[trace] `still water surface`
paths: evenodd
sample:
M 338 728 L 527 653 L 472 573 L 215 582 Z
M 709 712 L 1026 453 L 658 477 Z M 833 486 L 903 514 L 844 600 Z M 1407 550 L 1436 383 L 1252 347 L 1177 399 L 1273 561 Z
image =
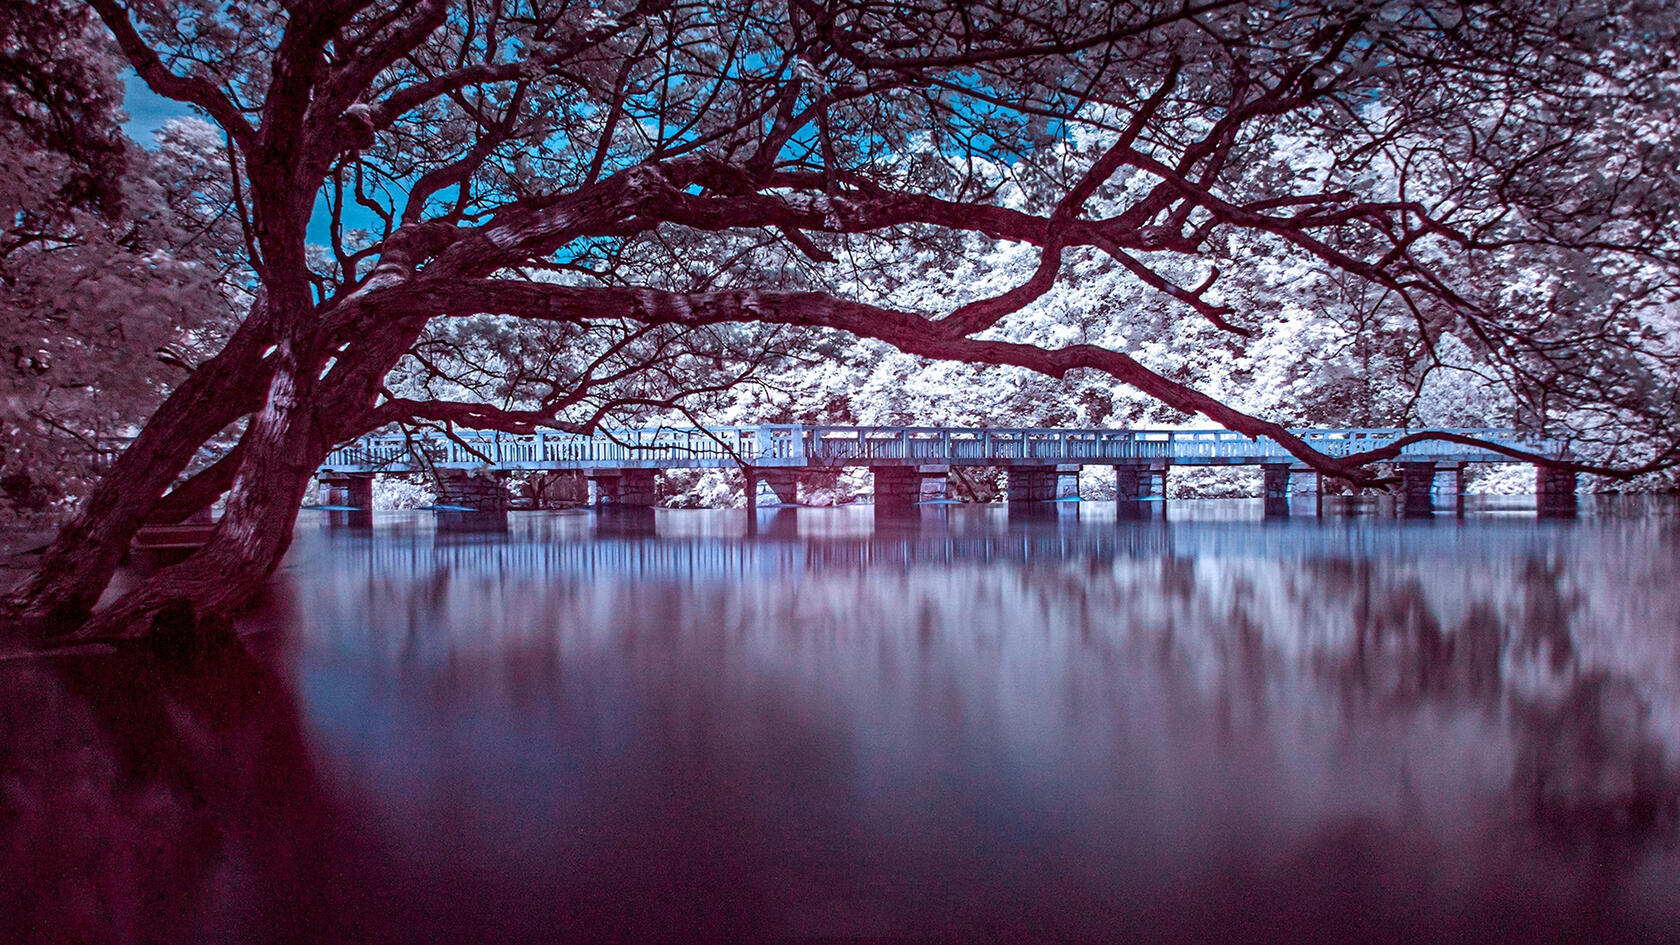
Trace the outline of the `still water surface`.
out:
M 1680 522 L 1671 506 L 1605 507 L 1575 523 L 1496 515 L 1418 522 L 1373 518 L 1257 522 L 1251 504 L 1174 504 L 1174 522 L 1116 522 L 1112 505 L 1088 503 L 1047 520 L 1012 521 L 1002 509 L 957 509 L 878 528 L 868 509 L 802 510 L 743 536 L 743 513 L 679 512 L 606 523 L 587 513 L 512 513 L 505 533 L 444 533 L 422 514 L 383 515 L 370 532 L 335 529 L 307 514 L 271 596 L 234 646 L 188 655 L 11 660 L 0 664 L 0 925 L 9 941 L 233 942 L 788 941 L 879 937 L 937 941 L 1666 941 L 1680 937 L 1680 860 L 1675 804 L 1680 764 Z

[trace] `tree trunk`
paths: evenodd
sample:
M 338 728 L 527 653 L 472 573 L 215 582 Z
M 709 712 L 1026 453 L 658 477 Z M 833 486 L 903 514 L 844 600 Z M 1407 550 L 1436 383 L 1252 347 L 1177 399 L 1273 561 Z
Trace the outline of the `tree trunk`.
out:
M 226 511 L 205 546 L 182 562 L 162 570 L 96 615 L 73 634 L 78 640 L 144 636 L 161 613 L 177 619 L 189 613 L 194 620 L 228 617 L 257 592 L 288 548 L 295 520 L 311 476 L 331 445 L 316 419 L 320 405 L 314 395 L 314 377 L 290 363 L 276 370 L 263 409 L 253 418 L 242 442 L 244 456 L 229 492 Z
M 230 488 L 244 456 L 244 440 L 242 440 L 211 465 L 199 471 L 177 485 L 159 500 L 144 520 L 146 525 L 163 525 L 179 523 L 208 508 Z
M 66 628 L 85 618 L 108 583 L 134 535 L 161 496 L 207 440 L 258 405 L 268 374 L 261 354 L 266 332 L 255 313 L 236 333 L 225 349 L 197 370 L 168 397 L 95 488 L 77 515 L 60 530 L 37 569 L 0 602 L 0 610 L 27 621 L 45 623 L 52 629 Z
M 199 621 L 226 618 L 257 593 L 287 550 L 308 482 L 332 446 L 380 421 L 374 408 L 385 376 L 423 330 L 424 317 L 384 322 L 337 351 L 335 366 L 324 374 L 319 370 L 326 358 L 305 328 L 298 338 L 281 341 L 268 356 L 241 363 L 229 358 L 218 419 L 193 425 L 180 409 L 154 417 L 142 438 L 153 451 L 165 451 L 184 437 L 192 444 L 168 454 L 179 461 L 167 477 L 147 479 L 145 496 L 136 495 L 113 471 L 100 485 L 124 498 L 120 517 L 107 510 L 104 520 L 92 516 L 93 506 L 82 516 L 102 525 L 109 542 L 85 542 L 61 556 L 71 561 L 77 553 L 104 568 L 95 582 L 61 578 L 61 584 L 81 590 L 79 618 L 102 590 L 133 533 L 152 511 L 174 511 L 174 497 L 159 503 L 159 495 L 202 442 L 232 419 L 220 420 L 232 408 L 234 418 L 257 409 L 238 447 L 240 457 L 219 469 L 211 466 L 180 487 L 182 507 L 219 493 L 221 477 L 233 474 L 225 513 L 204 547 L 177 565 L 163 569 L 73 631 L 76 639 L 104 639 L 141 636 L 149 632 L 160 615 Z M 212 411 L 202 402 L 217 392 L 203 389 L 190 397 L 204 414 Z M 177 431 L 169 435 L 153 428 L 165 419 Z M 309 326 L 302 317 L 292 324 Z

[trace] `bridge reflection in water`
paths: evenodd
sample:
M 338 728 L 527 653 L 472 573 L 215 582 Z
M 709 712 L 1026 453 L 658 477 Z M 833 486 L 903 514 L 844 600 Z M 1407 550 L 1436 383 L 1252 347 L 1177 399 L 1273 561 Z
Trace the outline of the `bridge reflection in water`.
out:
M 1070 510 L 1053 519 L 1007 517 L 1005 530 L 976 532 L 951 527 L 953 513 L 937 507 L 910 518 L 875 522 L 869 535 L 832 537 L 799 532 L 801 511 L 782 509 L 758 513 L 756 528 L 737 537 L 659 536 L 659 514 L 582 513 L 575 518 L 588 527 L 557 536 L 509 525 L 542 513 L 460 513 L 443 516 L 429 536 L 423 530 L 410 540 L 379 539 L 369 542 L 370 565 L 384 574 L 443 566 L 462 572 L 515 570 L 528 575 L 625 575 L 720 579 L 748 574 L 781 575 L 964 564 L 1028 566 L 1073 561 L 1101 563 L 1122 559 L 1229 557 L 1281 560 L 1328 559 L 1553 556 L 1569 531 L 1515 521 L 1480 522 L 1469 528 L 1377 519 L 1343 519 L 1322 527 L 1314 523 L 1125 521 L 1092 527 L 1104 512 L 1094 507 L 1083 520 Z

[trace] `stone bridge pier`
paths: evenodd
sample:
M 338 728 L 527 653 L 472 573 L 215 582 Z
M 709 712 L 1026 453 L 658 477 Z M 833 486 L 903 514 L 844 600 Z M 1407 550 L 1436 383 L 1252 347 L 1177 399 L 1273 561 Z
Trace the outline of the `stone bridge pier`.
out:
M 744 487 L 749 507 L 797 506 L 798 502 L 798 490 L 800 474 L 799 469 L 752 467 L 747 467 L 744 471 L 745 480 Z
M 1441 486 L 1443 474 L 1448 477 L 1449 502 L 1456 515 L 1464 515 L 1465 475 L 1466 464 L 1439 462 L 1404 462 L 1396 465 L 1401 477 L 1400 500 L 1401 514 L 1406 517 L 1431 517 L 1436 510 L 1434 499 L 1436 490 Z
M 1448 478 L 1451 504 L 1455 514 L 1462 517 L 1465 513 L 1466 484 L 1468 463 L 1456 462 L 1458 463 L 1436 463 L 1438 477 L 1444 473 Z M 1441 481 L 1437 477 L 1437 484 Z
M 947 484 L 950 466 L 942 464 L 913 466 L 885 466 L 871 467 L 874 483 L 874 504 L 877 515 L 903 515 L 912 511 L 918 503 L 944 500 L 947 495 Z
M 743 490 L 747 511 L 747 532 L 750 537 L 758 537 L 791 540 L 798 537 L 798 490 L 800 474 L 799 469 L 752 467 L 743 467 Z
M 1536 466 L 1537 515 L 1547 518 L 1573 518 L 1578 512 L 1577 485 L 1577 474 L 1572 471 Z
M 1116 499 L 1122 501 L 1156 501 L 1165 500 L 1169 465 L 1163 462 L 1115 465 L 1116 483 Z
M 1433 496 L 1436 474 L 1436 464 L 1432 462 L 1404 462 L 1396 464 L 1400 475 L 1400 514 L 1405 517 L 1430 517 L 1434 514 Z
M 1007 502 L 1012 505 L 1023 503 L 1052 501 L 1079 497 L 1079 475 L 1081 466 L 1076 464 L 1062 464 L 1050 466 L 1010 466 L 1007 472 Z
M 437 487 L 437 504 L 456 505 L 480 511 L 494 511 L 505 510 L 508 505 L 508 492 L 506 486 L 507 472 L 500 470 L 440 469 Z
M 1165 501 L 1169 464 L 1163 461 L 1115 464 L 1117 517 L 1128 520 L 1139 520 L 1166 516 Z
M 1269 463 L 1262 465 L 1262 494 L 1264 506 L 1264 517 L 1269 518 L 1283 518 L 1290 516 L 1290 490 L 1292 474 L 1292 467 L 1290 463 Z
M 636 468 L 599 468 L 585 471 L 589 486 L 589 505 L 602 508 L 653 508 L 657 502 L 657 470 Z
M 318 480 L 318 502 L 323 505 L 350 506 L 360 509 L 372 509 L 372 490 L 374 475 L 370 473 L 335 473 L 322 475 Z
M 586 471 L 589 505 L 597 509 L 593 529 L 594 536 L 601 538 L 637 538 L 652 537 L 656 530 L 654 509 L 657 502 L 657 470 L 637 468 L 602 468 Z
M 325 506 L 340 506 L 326 512 L 326 523 L 333 528 L 373 528 L 373 473 L 337 473 L 323 475 L 318 480 L 319 486 L 318 501 Z
M 320 505 L 341 507 L 328 511 L 328 525 L 335 527 L 366 528 L 372 527 L 372 491 L 374 475 L 370 473 L 336 473 L 321 475 L 318 479 L 318 501 Z

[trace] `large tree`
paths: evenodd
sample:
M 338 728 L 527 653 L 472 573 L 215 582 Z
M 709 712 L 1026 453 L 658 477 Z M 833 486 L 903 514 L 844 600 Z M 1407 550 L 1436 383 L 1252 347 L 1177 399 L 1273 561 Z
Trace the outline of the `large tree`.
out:
M 1450 339 L 1545 424 L 1584 410 L 1609 411 L 1647 447 L 1643 457 L 1610 456 L 1619 472 L 1673 460 L 1673 339 L 1651 329 L 1672 299 L 1676 15 L 1668 2 L 1543 0 L 1491 3 L 989 0 L 979 2 L 570 0 L 305 0 L 243 4 L 88 0 L 132 68 L 157 94 L 192 105 L 225 134 L 255 300 L 222 349 L 178 384 L 7 605 L 88 636 L 135 632 L 164 607 L 222 615 L 250 596 L 280 559 L 312 471 L 335 443 L 392 423 L 431 419 L 512 430 L 585 427 L 600 416 L 597 384 L 631 385 L 627 401 L 662 401 L 664 350 L 727 371 L 778 350 L 785 329 L 841 331 L 926 357 L 1024 368 L 1053 377 L 1102 371 L 1177 409 L 1280 442 L 1320 471 L 1368 482 L 1376 455 L 1336 460 L 1113 347 L 1051 340 L 1011 323 L 1073 268 L 1101 254 L 1190 318 L 1241 340 L 1273 315 L 1241 289 L 1281 253 L 1403 315 L 1425 357 Z M 227 493 L 226 512 L 206 547 L 86 619 L 129 540 L 207 440 L 230 429 L 240 435 L 231 457 L 175 487 L 191 498 Z M 451 375 L 431 368 L 462 318 L 500 318 L 549 327 L 514 331 L 554 357 L 519 356 L 528 391 L 517 398 L 414 396 L 391 379 Z M 976 297 L 931 265 L 918 291 L 879 261 L 910 249 L 953 261 L 977 240 L 1028 245 L 1034 261 L 1019 281 Z M 317 212 L 330 216 L 331 246 L 313 253 L 306 235 Z M 1512 292 L 1511 275 L 1541 266 L 1559 278 Z M 1290 158 L 1293 141 L 1310 142 L 1311 161 Z

